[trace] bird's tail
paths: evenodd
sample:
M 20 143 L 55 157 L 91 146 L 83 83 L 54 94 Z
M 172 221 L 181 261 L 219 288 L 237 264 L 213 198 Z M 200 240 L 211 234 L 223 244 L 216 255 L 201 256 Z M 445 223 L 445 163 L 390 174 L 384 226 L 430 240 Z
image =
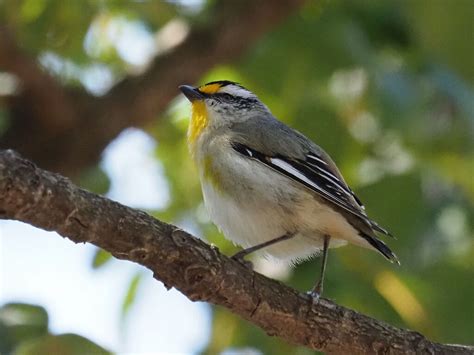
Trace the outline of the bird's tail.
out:
M 361 232 L 361 236 L 373 247 L 387 259 L 391 262 L 400 265 L 398 258 L 384 242 L 375 237 L 367 235 L 368 234 L 362 233 Z

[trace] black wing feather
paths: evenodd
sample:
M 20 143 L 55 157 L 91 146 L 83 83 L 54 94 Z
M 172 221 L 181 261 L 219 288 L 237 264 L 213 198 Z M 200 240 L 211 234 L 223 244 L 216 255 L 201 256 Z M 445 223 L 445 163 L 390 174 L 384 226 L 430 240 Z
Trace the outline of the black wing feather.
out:
M 335 204 L 360 218 L 371 226 L 372 224 L 366 215 L 364 211 L 360 209 L 356 209 L 351 200 L 352 193 L 341 181 L 326 169 L 326 174 L 318 172 L 314 164 L 309 164 L 305 161 L 290 159 L 280 156 L 269 157 L 243 144 L 233 142 L 232 146 L 235 150 L 244 155 L 258 160 L 266 165 L 291 178 L 291 179 L 296 180 L 310 189 L 316 192 Z M 308 179 L 302 179 L 290 173 L 281 167 L 272 163 L 272 158 L 279 159 L 290 165 Z M 332 174 L 331 178 L 328 174 Z M 308 183 L 309 181 L 315 184 Z
M 365 208 L 363 204 L 360 200 L 355 194 L 348 186 L 335 176 L 331 173 L 327 171 L 327 163 L 322 159 L 312 154 L 308 154 L 306 162 L 310 167 L 313 167 L 318 170 L 314 173 L 319 174 L 327 179 L 326 177 L 329 176 L 330 180 L 337 185 L 337 188 L 343 191 L 351 196 L 361 208 L 360 213 L 364 215 L 365 219 L 374 230 L 383 234 L 393 237 L 389 232 L 381 227 L 375 222 L 369 219 L 364 212 Z M 339 196 L 341 194 L 336 192 Z M 350 202 L 349 200 L 349 205 L 351 205 Z M 357 213 L 356 215 L 360 217 Z
M 389 233 L 367 217 L 362 204 L 352 191 L 348 188 L 346 184 L 328 170 L 326 161 L 310 154 L 307 155 L 307 161 L 292 159 L 279 155 L 270 157 L 241 143 L 232 142 L 232 146 L 234 150 L 249 158 L 257 160 L 266 165 L 311 189 L 331 202 L 358 217 L 370 228 L 387 235 L 391 236 Z M 398 259 L 385 243 L 361 230 L 360 229 L 358 234 L 390 261 L 399 263 Z M 291 166 L 298 174 L 292 173 L 281 166 L 275 163 L 275 158 Z M 353 205 L 355 200 L 358 206 Z
M 232 145 L 233 149 L 243 155 L 257 160 L 277 171 L 304 185 L 338 206 L 358 217 L 365 223 L 376 231 L 391 236 L 389 232 L 382 228 L 376 223 L 368 218 L 364 210 L 363 205 L 350 188 L 328 169 L 328 164 L 322 159 L 312 154 L 307 154 L 306 160 L 291 159 L 283 156 L 277 155 L 270 157 L 241 143 L 233 142 Z M 289 165 L 305 178 L 302 178 L 293 174 L 274 163 L 273 159 L 277 159 Z M 354 199 L 360 208 L 354 206 Z

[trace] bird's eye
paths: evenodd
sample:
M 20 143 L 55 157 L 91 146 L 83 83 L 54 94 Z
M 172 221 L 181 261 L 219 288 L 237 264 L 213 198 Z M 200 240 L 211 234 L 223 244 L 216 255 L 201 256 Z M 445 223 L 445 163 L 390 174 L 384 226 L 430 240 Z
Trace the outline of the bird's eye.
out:
M 222 97 L 227 100 L 229 100 L 233 99 L 233 96 L 229 94 L 225 93 L 221 95 L 223 96 Z

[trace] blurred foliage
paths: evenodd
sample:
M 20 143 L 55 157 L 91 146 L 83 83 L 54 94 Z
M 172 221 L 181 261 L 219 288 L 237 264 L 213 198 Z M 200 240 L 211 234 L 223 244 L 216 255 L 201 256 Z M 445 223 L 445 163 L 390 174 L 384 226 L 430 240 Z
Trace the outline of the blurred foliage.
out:
M 122 318 L 125 318 L 130 310 L 130 309 L 133 304 L 136 297 L 139 285 L 143 278 L 143 275 L 140 273 L 136 273 L 132 278 L 130 282 L 129 286 L 122 304 Z
M 257 93 L 278 117 L 320 144 L 336 161 L 347 181 L 365 203 L 369 215 L 399 238 L 388 242 L 400 257 L 403 266 L 396 268 L 371 251 L 349 247 L 330 252 L 325 294 L 339 303 L 395 325 L 420 331 L 440 342 L 457 343 L 474 343 L 474 222 L 474 47 L 473 43 L 474 1 L 458 0 L 447 3 L 441 0 L 408 1 L 334 0 L 309 2 L 302 10 L 260 41 L 235 64 L 215 68 L 202 78 L 202 82 L 218 79 L 236 80 Z M 134 28 L 145 39 L 150 38 L 171 20 L 178 17 L 192 23 L 207 22 L 206 5 L 199 2 L 173 1 L 168 2 L 84 1 L 10 0 L 0 6 L 0 19 L 15 30 L 19 43 L 65 83 L 89 88 L 83 71 L 98 66 L 111 77 L 109 86 L 136 66 L 116 42 L 117 35 L 126 36 Z M 189 113 L 188 104 L 179 96 L 156 124 L 146 129 L 159 141 L 155 156 L 164 165 L 172 199 L 166 209 L 151 212 L 159 218 L 185 226 L 229 254 L 236 250 L 208 220 L 202 201 L 197 173 L 188 154 L 185 139 Z M 227 349 L 255 348 L 264 353 L 308 354 L 306 349 L 296 348 L 272 337 L 223 309 L 215 307 L 212 336 L 204 353 L 215 354 Z M 265 266 L 268 273 L 303 291 L 311 287 L 318 274 L 318 261 L 309 261 L 297 267 L 278 274 L 275 266 Z M 95 191 L 106 191 L 109 182 L 100 169 L 85 173 L 84 184 Z M 133 301 L 140 280 L 137 275 L 132 281 L 123 305 L 125 313 Z M 93 265 L 99 267 L 111 258 L 106 253 L 98 252 Z M 0 128 L 5 120 L 0 111 Z M 8 332 L 11 340 L 18 336 Z
M 472 41 L 459 38 L 459 29 L 472 27 L 474 3 L 467 1 L 453 1 L 453 17 L 447 21 L 443 1 L 418 1 L 414 2 L 332 1 L 317 5 L 312 3 L 260 42 L 237 65 L 215 68 L 203 78 L 202 82 L 224 78 L 240 82 L 258 94 L 276 116 L 302 132 L 325 148 L 337 162 L 347 180 L 367 206 L 368 214 L 388 228 L 399 240 L 388 242 L 401 258 L 402 267 L 394 267 L 374 253 L 352 247 L 344 248 L 330 253 L 325 295 L 339 303 L 395 325 L 415 329 L 441 342 L 474 343 L 474 313 L 473 221 L 474 183 L 474 100 L 472 68 L 474 49 Z M 187 103 L 179 100 L 170 109 L 168 117 L 157 124 L 154 133 L 160 144 L 156 152 L 164 164 L 171 184 L 173 200 L 168 210 L 156 214 L 178 222 L 195 210 L 194 221 L 203 235 L 227 254 L 235 250 L 205 218 L 194 167 L 189 160 L 184 140 L 188 111 Z M 229 347 L 240 349 L 251 346 L 266 353 L 306 353 L 304 348 L 295 349 L 279 340 L 269 337 L 257 328 L 219 308 L 214 308 L 214 333 L 206 353 L 213 354 Z M 293 269 L 285 282 L 303 291 L 309 289 L 318 276 L 318 261 L 310 261 Z M 449 21 L 458 23 L 448 26 L 432 25 Z M 454 42 L 448 49 L 444 42 Z
M 98 345 L 83 337 L 75 334 L 66 334 L 54 335 L 48 332 L 48 315 L 45 309 L 39 306 L 20 303 L 10 303 L 0 307 L 0 354 L 28 355 L 47 355 L 51 354 L 74 355 L 91 354 L 106 355 L 111 353 Z
M 83 172 L 82 173 L 78 180 L 78 184 L 82 187 L 88 190 L 98 194 L 106 194 L 110 187 L 110 180 L 106 173 L 98 166 L 94 167 L 90 168 Z
M 112 255 L 106 251 L 102 249 L 96 249 L 96 250 L 93 257 L 92 264 L 92 268 L 97 269 L 101 267 L 107 263 L 112 259 Z
M 14 350 L 14 355 L 48 355 L 52 354 L 73 355 L 93 354 L 96 355 L 107 355 L 112 353 L 102 348 L 84 337 L 74 334 L 70 334 L 52 335 L 48 334 L 39 338 L 31 339 L 30 341 L 22 343 Z

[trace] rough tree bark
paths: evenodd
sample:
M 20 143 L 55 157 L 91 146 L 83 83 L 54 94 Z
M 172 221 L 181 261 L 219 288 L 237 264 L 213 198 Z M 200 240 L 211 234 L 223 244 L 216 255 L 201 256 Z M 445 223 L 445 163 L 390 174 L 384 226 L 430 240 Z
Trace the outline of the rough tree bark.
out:
M 28 57 L 18 46 L 7 29 L 0 27 L 0 70 L 14 73 L 21 82 L 19 94 L 10 98 L 7 103 L 10 110 L 11 125 L 4 136 L 0 136 L 0 149 L 14 149 L 44 167 L 70 177 L 76 177 L 88 167 L 96 163 L 106 145 L 124 129 L 131 126 L 144 127 L 158 117 L 165 109 L 171 99 L 178 95 L 178 85 L 194 83 L 207 71 L 218 63 L 224 63 L 238 58 L 262 36 L 291 14 L 303 4 L 304 0 L 242 0 L 217 2 L 206 26 L 192 28 L 186 39 L 171 51 L 157 57 L 142 75 L 128 77 L 119 82 L 103 97 L 95 97 L 83 91 L 65 89 L 52 77 L 43 71 L 32 58 Z
M 22 221 L 43 229 L 53 231 L 77 243 L 91 243 L 106 250 L 116 257 L 138 263 L 151 270 L 155 278 L 163 282 L 168 288 L 175 287 L 193 301 L 204 301 L 225 307 L 236 314 L 260 327 L 270 335 L 278 336 L 290 342 L 329 353 L 362 354 L 473 354 L 474 348 L 465 346 L 438 344 L 411 330 L 400 329 L 338 305 L 323 298 L 317 305 L 306 295 L 252 271 L 241 264 L 221 254 L 214 248 L 174 226 L 155 219 L 145 213 L 122 205 L 74 186 L 69 180 L 57 174 L 42 170 L 12 151 L 0 151 L 0 218 Z

